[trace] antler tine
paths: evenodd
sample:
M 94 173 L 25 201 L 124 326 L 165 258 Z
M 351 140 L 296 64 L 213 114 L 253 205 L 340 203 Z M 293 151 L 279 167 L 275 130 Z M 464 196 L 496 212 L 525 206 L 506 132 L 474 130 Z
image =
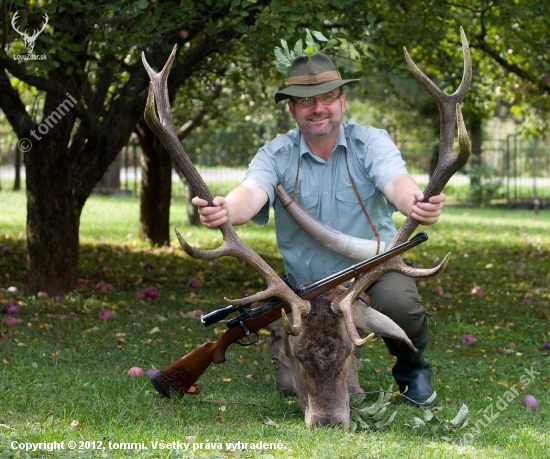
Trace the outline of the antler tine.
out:
M 25 33 L 19 31 L 19 27 L 16 27 L 16 24 L 15 24 L 19 16 L 19 12 L 17 10 L 12 17 L 12 19 L 11 24 L 13 29 L 22 36 L 25 36 Z
M 176 56 L 177 46 L 174 46 L 169 58 L 160 73 L 155 72 L 148 63 L 143 52 L 142 57 L 143 64 L 151 80 L 144 116 L 145 120 L 151 129 L 163 143 L 174 162 L 176 166 L 186 178 L 194 192 L 211 205 L 213 196 L 197 170 L 188 157 L 177 136 L 172 120 L 167 85 L 167 81 L 171 66 Z M 219 248 L 212 250 L 199 250 L 191 247 L 176 229 L 176 234 L 184 251 L 195 258 L 208 259 L 218 258 L 224 256 L 231 256 L 247 263 L 259 273 L 267 282 L 267 288 L 263 291 L 242 299 L 232 300 L 225 299 L 232 304 L 239 306 L 277 296 L 291 306 L 293 313 L 295 330 L 301 330 L 301 318 L 309 312 L 309 302 L 302 300 L 289 288 L 263 259 L 241 241 L 231 224 L 227 222 L 220 226 L 224 241 Z
M 356 346 L 362 346 L 368 341 L 366 338 L 362 339 L 358 333 L 354 322 L 352 305 L 368 286 L 372 285 L 375 281 L 383 275 L 390 272 L 397 272 L 409 277 L 418 278 L 424 278 L 436 276 L 446 268 L 450 256 L 449 252 L 444 258 L 442 262 L 435 267 L 430 269 L 421 269 L 413 268 L 405 264 L 400 257 L 396 257 L 389 260 L 360 275 L 347 290 L 340 297 L 333 301 L 332 308 L 335 312 L 343 315 L 346 328 L 351 339 Z
M 45 21 L 40 31 L 40 32 L 33 34 L 35 35 L 39 35 L 45 28 L 48 23 L 49 19 L 48 15 L 45 13 L 44 12 L 45 20 Z
M 462 42 L 464 62 L 463 76 L 458 89 L 451 95 L 447 95 L 436 86 L 417 66 L 404 48 L 405 58 L 413 74 L 422 85 L 430 94 L 437 104 L 440 111 L 440 143 L 438 164 L 423 194 L 425 200 L 441 192 L 451 177 L 455 173 L 467 163 L 470 155 L 470 143 L 459 104 L 462 102 L 471 84 L 472 72 L 472 65 L 468 42 L 464 32 L 461 26 L 460 30 Z M 361 345 L 362 341 L 356 330 L 353 319 L 352 305 L 359 295 L 375 281 L 384 274 L 390 272 L 398 272 L 410 277 L 430 277 L 438 274 L 446 268 L 450 254 L 449 252 L 439 265 L 431 269 L 418 269 L 407 266 L 400 257 L 393 258 L 362 274 L 345 293 L 333 302 L 333 309 L 343 314 L 349 335 L 356 345 Z M 390 248 L 409 239 L 419 222 L 409 216 L 401 226 L 389 247 Z M 455 125 L 458 125 L 459 147 L 459 154 L 454 157 L 453 152 Z
M 462 79 L 458 89 L 452 95 L 447 95 L 436 86 L 417 66 L 404 48 L 405 57 L 412 72 L 417 79 L 430 94 L 440 109 L 440 140 L 438 164 L 423 193 L 426 200 L 430 197 L 440 193 L 453 175 L 467 163 L 470 155 L 470 143 L 459 105 L 463 100 L 471 84 L 472 74 L 472 65 L 468 42 L 462 26 L 460 30 L 462 42 L 464 66 Z M 420 223 L 409 216 L 401 226 L 390 246 L 391 247 L 408 239 Z M 458 123 L 459 137 L 459 152 L 458 156 L 453 156 L 453 147 L 455 127 Z
M 430 94 L 432 97 L 440 107 L 446 101 L 453 98 L 456 104 L 462 102 L 471 84 L 472 74 L 472 69 L 471 56 L 467 39 L 462 27 L 460 27 L 460 31 L 463 50 L 463 57 L 464 67 L 461 82 L 457 90 L 453 94 L 448 95 L 441 90 L 436 84 L 432 82 L 418 66 L 414 62 L 407 51 L 406 47 L 403 47 L 405 58 L 414 76 Z

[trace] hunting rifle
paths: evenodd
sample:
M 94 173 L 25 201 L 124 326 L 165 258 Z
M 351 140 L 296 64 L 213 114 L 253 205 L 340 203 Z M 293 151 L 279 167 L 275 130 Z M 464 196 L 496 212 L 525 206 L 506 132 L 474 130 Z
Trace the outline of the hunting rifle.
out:
M 182 395 L 189 393 L 199 394 L 201 386 L 194 384 L 211 363 L 219 364 L 226 360 L 225 353 L 228 346 L 235 342 L 244 346 L 250 345 L 257 341 L 258 337 L 257 331 L 281 318 L 281 309 L 291 313 L 290 307 L 281 300 L 276 298 L 257 308 L 245 310 L 251 304 L 238 306 L 232 305 L 218 309 L 205 315 L 201 316 L 201 321 L 206 327 L 218 322 L 234 312 L 239 312 L 239 315 L 227 322 L 228 330 L 219 336 L 216 341 L 205 343 L 151 377 L 151 382 L 162 397 L 170 397 L 172 391 Z M 311 284 L 302 287 L 296 288 L 291 276 L 284 280 L 297 295 L 304 300 L 310 300 L 394 257 L 428 240 L 426 232 L 419 232 L 409 240 L 373 257 Z

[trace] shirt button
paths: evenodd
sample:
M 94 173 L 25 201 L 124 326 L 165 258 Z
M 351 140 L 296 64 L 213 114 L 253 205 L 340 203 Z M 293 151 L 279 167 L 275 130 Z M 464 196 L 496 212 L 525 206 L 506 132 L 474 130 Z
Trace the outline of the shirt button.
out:
M 326 191 L 322 194 L 327 195 L 330 193 L 327 191 Z

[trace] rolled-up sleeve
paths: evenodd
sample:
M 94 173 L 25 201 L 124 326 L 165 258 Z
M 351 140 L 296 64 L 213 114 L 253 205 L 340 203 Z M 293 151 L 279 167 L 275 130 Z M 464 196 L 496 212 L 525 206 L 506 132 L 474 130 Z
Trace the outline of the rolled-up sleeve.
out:
M 373 131 L 368 142 L 365 146 L 366 153 L 364 166 L 368 174 L 373 180 L 377 188 L 383 192 L 384 187 L 390 179 L 400 174 L 408 174 L 405 161 L 403 159 L 399 150 L 393 142 L 386 131 L 378 129 L 371 128 Z
M 248 170 L 243 180 L 242 184 L 251 185 L 255 186 L 265 191 L 268 196 L 268 200 L 261 210 L 251 220 L 257 224 L 264 225 L 269 221 L 269 216 L 270 208 L 275 199 L 276 192 L 276 188 L 279 182 L 276 163 L 273 156 L 269 151 L 269 146 L 265 146 L 259 149 L 249 166 Z

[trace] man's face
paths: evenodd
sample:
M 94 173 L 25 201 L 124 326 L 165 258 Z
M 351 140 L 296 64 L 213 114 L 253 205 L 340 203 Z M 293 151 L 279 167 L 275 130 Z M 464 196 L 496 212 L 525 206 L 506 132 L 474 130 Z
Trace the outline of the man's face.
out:
M 345 112 L 346 100 L 345 95 L 340 93 L 340 88 L 337 88 L 332 91 L 314 96 L 314 97 L 305 99 L 306 106 L 303 106 L 304 99 L 293 97 L 288 105 L 290 112 L 297 123 L 303 134 L 315 137 L 319 137 L 326 136 L 338 128 L 342 118 L 342 114 Z M 315 99 L 312 105 L 307 107 L 307 100 Z M 328 104 L 326 100 L 331 98 L 325 96 L 333 96 L 334 100 Z M 321 99 L 327 104 L 322 104 Z

